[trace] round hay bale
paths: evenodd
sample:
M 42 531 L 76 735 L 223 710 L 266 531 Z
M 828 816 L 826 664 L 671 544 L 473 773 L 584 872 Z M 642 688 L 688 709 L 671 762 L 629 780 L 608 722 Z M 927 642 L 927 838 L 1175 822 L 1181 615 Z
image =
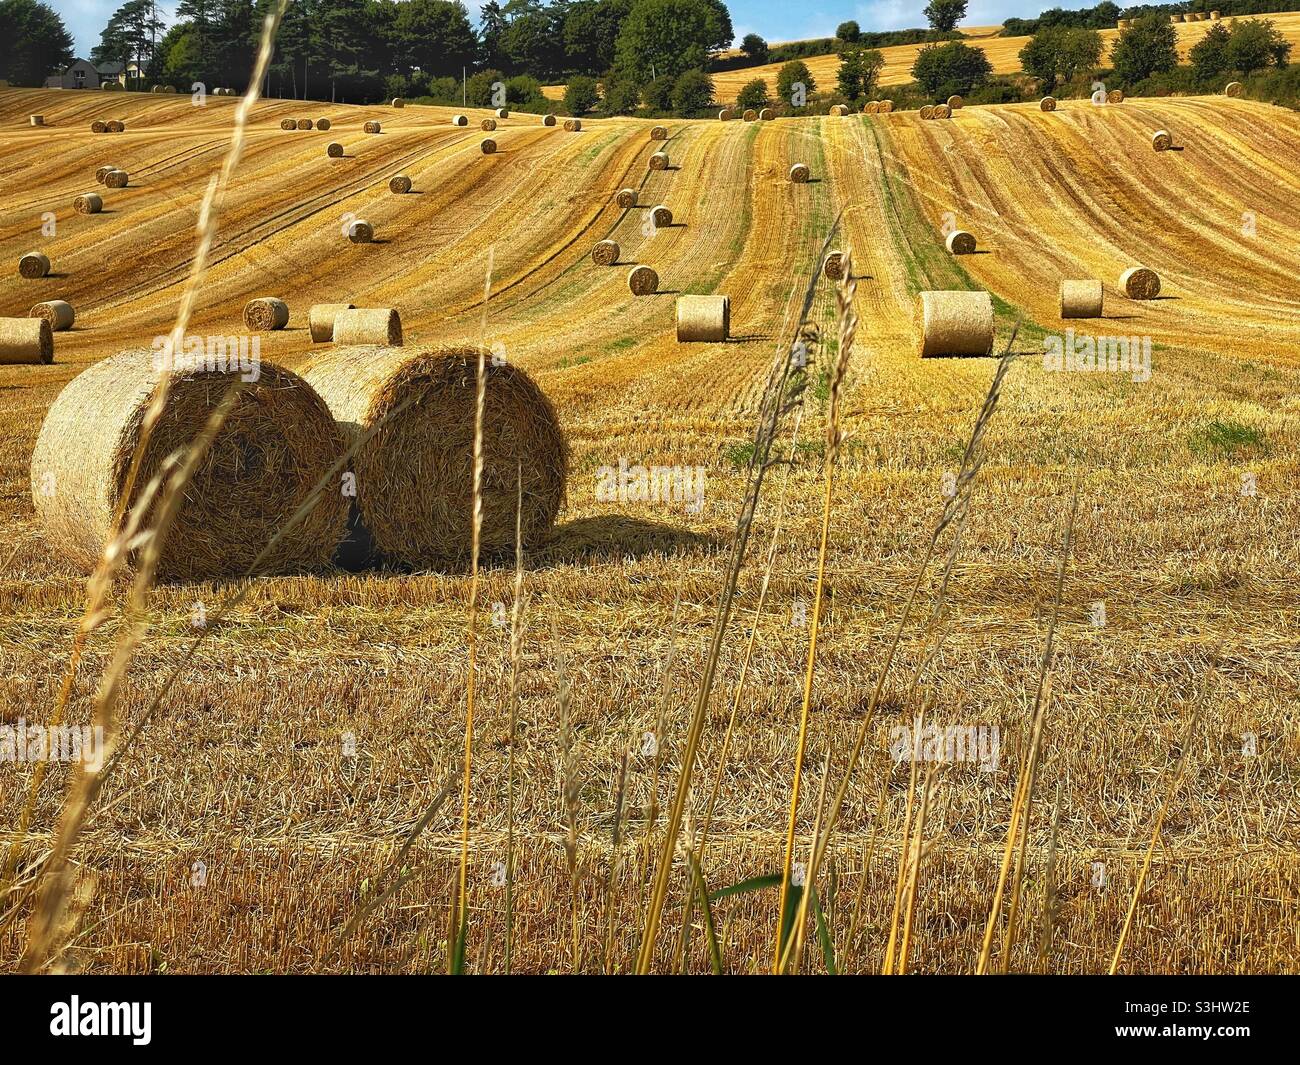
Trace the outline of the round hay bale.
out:
M 770 108 L 764 108 L 759 111 L 759 121 L 770 121 L 775 119 L 776 113 L 774 109 Z
M 442 567 L 467 563 L 471 554 L 478 365 L 482 357 L 486 377 L 483 413 L 480 548 L 485 557 L 508 555 L 515 549 L 517 508 L 522 474 L 522 502 L 518 525 L 525 546 L 537 543 L 547 535 L 564 500 L 569 449 L 553 405 L 528 375 L 510 362 L 495 362 L 490 354 L 467 346 L 416 350 L 336 347 L 311 362 L 304 372 L 357 448 L 352 464 L 357 486 L 357 518 L 375 549 L 388 562 L 416 567 Z
M 283 329 L 289 322 L 289 308 L 285 302 L 275 297 L 260 297 L 249 300 L 243 311 L 243 322 L 248 329 L 254 331 L 270 331 Z
M 788 174 L 788 179 L 791 183 L 800 184 L 809 182 L 811 175 L 810 169 L 806 164 L 800 163 L 795 163 L 790 168 Z
M 933 115 L 933 119 L 948 119 L 952 117 L 951 109 L 945 104 L 938 104 L 934 106 Z
M 879 105 L 878 101 L 868 101 L 863 108 L 863 114 L 876 114 L 879 110 Z
M 410 192 L 412 188 L 412 182 L 408 175 L 398 174 L 392 177 L 389 182 L 390 191 L 397 194 L 405 194 Z
M 1115 88 L 1107 93 L 1107 104 L 1120 104 L 1124 102 L 1125 97 L 1123 91 Z
M 627 280 L 629 289 L 635 297 L 657 293 L 659 278 L 657 272 L 649 266 L 643 265 L 638 265 L 629 272 Z
M 957 255 L 973 254 L 977 246 L 976 238 L 967 231 L 955 230 L 948 234 L 945 240 L 945 248 L 950 254 Z
M 103 205 L 102 198 L 97 194 L 89 193 L 77 196 L 74 202 L 74 211 L 79 214 L 92 214 L 101 212 Z
M 1057 109 L 1058 101 L 1051 95 L 1043 97 L 1040 101 L 1040 110 L 1043 112 L 1053 112 Z
M 830 115 L 836 117 L 843 117 L 850 113 L 847 105 L 839 104 L 835 104 L 830 107 L 829 112 Z
M 0 318 L 0 365 L 23 364 L 47 364 L 53 362 L 54 346 L 50 323 L 44 316 L 23 318 Z
M 491 118 L 484 118 L 480 124 L 480 130 L 487 132 L 495 131 L 497 127 L 496 119 Z
M 920 356 L 986 356 L 992 351 L 994 336 L 994 314 L 991 296 L 985 291 L 924 291 L 919 294 L 917 314 L 920 337 Z
M 309 310 L 308 322 L 311 339 L 313 343 L 322 343 L 334 341 L 334 327 L 337 315 L 344 311 L 353 309 L 353 305 L 349 303 L 313 304 Z
M 100 134 L 107 132 L 107 124 L 101 120 L 92 121 L 91 128 L 92 133 Z
M 313 129 L 314 125 L 314 121 L 308 118 L 297 119 L 296 126 L 297 130 L 304 131 Z
M 893 112 L 893 101 L 888 99 L 881 102 L 880 112 L 888 114 Z
M 116 189 L 126 188 L 130 180 L 127 172 L 119 168 L 114 168 L 105 175 L 104 183 L 107 188 Z
M 280 124 L 280 128 L 285 131 L 292 131 L 297 129 L 297 122 L 291 118 L 286 118 L 281 120 Z
M 43 278 L 49 274 L 51 267 L 50 260 L 43 252 L 29 252 L 20 257 L 18 267 L 19 274 L 22 278 L 31 280 Z
M 1104 297 L 1102 281 L 1094 279 L 1077 279 L 1075 280 L 1062 280 L 1060 284 L 1060 315 L 1061 319 L 1074 318 L 1096 318 L 1102 316 Z
M 601 266 L 612 266 L 617 263 L 621 249 L 615 240 L 604 239 L 594 245 L 591 252 L 592 259 L 595 264 Z
M 1229 97 L 1240 97 L 1243 90 L 1242 82 L 1234 81 L 1227 84 L 1224 91 L 1225 95 Z
M 1144 267 L 1136 266 L 1125 270 L 1119 277 L 1118 288 L 1129 298 L 1135 300 L 1147 300 L 1156 298 L 1161 290 L 1161 282 L 1157 272 Z
M 467 116 L 463 114 L 456 114 L 451 120 L 451 125 L 459 127 L 466 127 L 469 121 Z
M 576 118 L 570 118 L 565 120 L 563 128 L 568 132 L 580 132 L 582 129 L 582 123 L 580 119 Z
M 823 265 L 823 273 L 826 278 L 835 281 L 840 281 L 843 277 L 843 253 L 836 251 L 828 254 Z
M 678 342 L 703 342 L 716 343 L 725 342 L 729 336 L 729 297 L 724 295 L 689 295 L 678 297 L 676 303 L 676 334 Z
M 748 122 L 756 121 L 758 117 L 757 109 L 749 108 L 744 110 L 742 117 L 743 121 Z
M 36 318 L 41 318 L 48 322 L 51 330 L 55 332 L 64 331 L 71 328 L 75 321 L 75 311 L 71 304 L 63 300 L 52 300 L 36 304 L 29 310 L 29 317 Z
M 548 127 L 553 127 L 557 125 L 556 115 L 547 113 L 541 117 L 541 125 Z
M 323 131 L 328 131 L 332 126 L 331 120 L 327 118 L 323 118 L 316 120 L 316 129 Z
M 160 85 L 155 85 L 151 87 L 150 92 L 154 94 L 161 94 L 163 91 L 163 87 Z
M 163 86 L 163 92 L 167 94 L 176 94 L 177 90 L 174 85 L 169 84 Z
M 1167 151 L 1173 147 L 1172 136 L 1164 129 L 1155 131 L 1152 135 L 1152 147 L 1156 152 Z
M 637 202 L 637 190 L 632 188 L 624 188 L 617 193 L 616 199 L 616 203 L 619 208 L 628 209 L 635 207 Z
M 731 120 L 732 116 L 729 110 L 724 108 L 719 111 L 718 118 L 721 121 L 726 121 Z
M 673 216 L 671 211 L 666 205 L 660 204 L 652 208 L 650 213 L 652 224 L 655 228 L 665 228 L 671 226 L 673 221 Z
M 104 184 L 107 174 L 118 168 L 110 165 L 98 167 L 96 173 L 96 179 L 99 184 Z
M 391 106 L 395 108 L 403 108 L 405 105 L 405 101 L 401 98 L 393 98 L 391 102 Z
M 664 152 L 660 151 L 652 154 L 649 158 L 649 169 L 652 171 L 666 171 L 669 167 L 669 156 Z
M 495 117 L 499 119 L 504 120 L 509 118 L 509 112 L 507 108 L 502 107 L 495 110 Z
M 964 100 L 962 96 L 958 95 L 951 95 L 946 102 L 946 106 L 952 111 L 960 109 L 964 106 Z
M 399 312 L 393 308 L 350 308 L 336 312 L 333 323 L 333 340 L 338 345 L 400 347 L 403 343 L 403 333 Z
M 45 126 L 45 121 L 44 116 L 40 114 L 33 114 L 29 116 L 30 125 L 34 127 Z
M 494 154 L 497 150 L 497 144 L 495 140 L 490 138 L 484 138 L 480 144 L 481 154 L 488 155 Z
M 344 532 L 349 502 L 334 484 L 320 494 L 311 492 L 346 449 L 326 404 L 296 375 L 263 360 L 258 378 L 241 391 L 184 493 L 162 551 L 157 574 L 164 579 L 195 580 L 242 576 L 267 549 L 257 573 L 293 572 L 327 566 Z M 31 461 L 32 498 L 48 542 L 85 571 L 93 569 L 110 534 L 144 416 L 159 380 L 152 351 L 128 351 L 92 365 L 64 388 L 47 414 Z M 137 500 L 174 451 L 185 450 L 203 428 L 237 376 L 219 369 L 183 369 L 172 372 L 166 406 L 142 459 L 133 497 Z M 48 474 L 54 474 L 55 492 L 41 491 Z M 307 513 L 292 526 L 285 524 L 302 507 Z M 140 528 L 149 528 L 153 519 L 146 516 Z M 267 551 L 272 538 L 283 531 L 281 538 Z
M 120 120 L 111 120 L 107 122 L 106 127 L 107 132 L 112 133 L 120 133 L 125 131 L 125 123 Z
M 922 105 L 919 111 L 920 118 L 924 120 L 931 120 L 934 116 L 934 105 Z
M 327 156 L 330 158 L 343 158 L 344 154 L 344 146 L 338 142 L 330 142 L 327 146 Z
M 364 123 L 363 127 L 363 131 L 368 134 L 380 134 L 382 129 L 380 122 L 371 120 Z
M 667 141 L 669 132 L 666 126 L 660 125 L 654 125 L 650 132 L 650 139 L 653 141 Z
M 368 222 L 360 219 L 352 221 L 348 228 L 348 240 L 354 244 L 368 244 L 372 242 L 374 237 L 374 227 Z

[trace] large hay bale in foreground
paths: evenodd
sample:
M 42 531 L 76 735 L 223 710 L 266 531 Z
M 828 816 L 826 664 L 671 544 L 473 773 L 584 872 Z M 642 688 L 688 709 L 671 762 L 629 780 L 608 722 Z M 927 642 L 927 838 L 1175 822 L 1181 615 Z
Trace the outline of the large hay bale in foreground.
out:
M 827 254 L 823 267 L 823 272 L 824 276 L 833 281 L 840 281 L 843 277 L 843 253 L 838 251 L 834 251 Z
M 495 154 L 497 150 L 497 142 L 491 138 L 484 138 L 480 143 L 480 149 L 483 155 L 488 155 Z
M 788 179 L 791 183 L 800 184 L 809 182 L 811 175 L 810 169 L 806 164 L 800 163 L 795 163 L 790 168 L 788 174 Z
M 103 203 L 102 197 L 93 193 L 78 195 L 74 201 L 74 211 L 79 214 L 93 214 L 102 212 Z
M 957 255 L 973 254 L 976 250 L 977 245 L 976 238 L 967 231 L 955 230 L 948 234 L 945 240 L 945 248 L 950 254 Z
M 1173 146 L 1172 135 L 1167 131 L 1162 129 L 1155 131 L 1152 135 L 1152 144 L 1153 150 L 1158 152 L 1170 150 Z
M 670 162 L 667 153 L 660 151 L 652 154 L 649 158 L 648 166 L 651 171 L 666 171 L 669 167 Z
M 18 269 L 20 277 L 30 280 L 44 278 L 49 274 L 51 267 L 50 260 L 43 252 L 30 252 L 22 255 L 19 260 Z
M 660 204 L 652 208 L 650 213 L 652 225 L 656 228 L 665 228 L 672 225 L 673 219 L 672 211 L 666 205 Z
M 667 141 L 669 130 L 664 125 L 656 125 L 651 128 L 650 135 L 650 139 L 654 141 Z
M 377 121 L 372 120 L 364 123 L 363 127 L 363 131 L 368 134 L 377 134 L 381 133 L 382 129 L 381 123 Z
M 604 239 L 594 245 L 591 252 L 592 259 L 595 264 L 601 266 L 612 266 L 617 263 L 621 249 L 615 240 Z
M 129 183 L 129 174 L 125 171 L 119 168 L 115 168 L 105 175 L 104 183 L 107 188 L 116 189 L 121 189 L 127 187 Z
M 724 295 L 689 295 L 677 297 L 676 305 L 676 335 L 678 342 L 725 342 L 729 335 L 729 297 Z
M 451 125 L 458 127 L 466 127 L 469 121 L 467 116 L 463 114 L 456 114 L 451 120 Z
M 397 174 L 392 177 L 389 182 L 390 191 L 397 194 L 405 194 L 410 192 L 412 188 L 412 182 L 408 175 L 402 174 Z
M 327 156 L 330 158 L 344 158 L 344 146 L 338 142 L 330 142 L 327 146 Z
M 242 315 L 245 326 L 252 331 L 271 331 L 283 329 L 288 324 L 290 315 L 288 305 L 281 299 L 274 297 L 259 297 L 251 300 L 246 304 Z
M 1129 298 L 1135 300 L 1146 300 L 1153 299 L 1159 295 L 1161 288 L 1161 282 L 1158 274 L 1149 268 L 1134 266 L 1123 271 L 1119 277 L 1118 288 Z
M 64 331 L 71 328 L 75 321 L 75 310 L 71 304 L 63 300 L 51 300 L 36 304 L 29 310 L 29 317 L 43 319 L 49 323 L 52 332 Z
M 635 267 L 630 271 L 627 280 L 629 289 L 635 297 L 657 293 L 659 278 L 657 272 L 649 266 L 643 264 Z
M 348 229 L 348 240 L 354 244 L 368 244 L 373 242 L 374 236 L 374 228 L 368 221 L 357 219 L 350 223 Z
M 0 318 L 0 364 L 47 364 L 53 362 L 54 346 L 50 323 L 43 317 Z
M 193 580 L 243 575 L 300 506 L 313 503 L 302 519 L 289 528 L 256 569 L 261 573 L 293 572 L 327 565 L 343 534 L 348 507 L 335 476 L 315 496 L 311 491 L 345 452 L 341 436 L 323 401 L 297 375 L 263 360 L 257 381 L 244 386 L 183 495 L 161 555 L 159 573 L 163 578 Z M 92 365 L 64 388 L 48 412 L 30 465 L 33 501 L 48 542 L 82 570 L 91 570 L 99 559 L 125 486 L 125 478 L 158 377 L 152 351 L 128 351 Z M 137 501 L 170 454 L 187 449 L 239 375 L 215 369 L 173 371 L 166 407 L 144 454 L 133 497 Z
M 1039 105 L 1042 112 L 1053 112 L 1057 109 L 1058 103 L 1055 97 L 1049 95 L 1042 98 Z
M 313 343 L 321 343 L 332 342 L 334 338 L 334 326 L 338 314 L 342 312 L 353 308 L 353 304 L 349 303 L 313 304 L 309 309 L 308 319 L 310 336 Z
M 616 200 L 617 206 L 623 209 L 628 209 L 636 206 L 637 198 L 637 190 L 632 188 L 624 188 L 617 193 Z
M 568 132 L 580 132 L 582 129 L 582 123 L 580 119 L 576 118 L 570 118 L 565 120 L 563 128 Z
M 528 375 L 509 362 L 495 363 L 490 353 L 467 347 L 426 349 L 336 348 L 307 365 L 303 375 L 317 390 L 352 443 L 362 439 L 353 459 L 357 490 L 357 518 L 378 552 L 390 562 L 420 567 L 465 563 L 471 555 L 477 378 L 480 354 L 486 374 L 482 444 L 481 551 L 487 558 L 514 551 L 519 482 L 522 477 L 521 533 L 525 545 L 538 543 L 552 526 L 564 498 L 569 450 L 552 404 Z
M 480 124 L 480 129 L 485 132 L 495 131 L 497 127 L 497 121 L 493 118 L 484 118 Z
M 333 324 L 333 339 L 336 344 L 344 346 L 372 346 L 397 347 L 403 345 L 403 333 L 399 312 L 393 308 L 348 308 L 337 312 Z
M 994 314 L 991 296 L 987 291 L 924 291 L 919 294 L 917 309 L 921 357 L 944 356 L 986 356 L 992 351 L 994 336 Z
M 1060 282 L 1060 315 L 1061 319 L 1074 318 L 1094 318 L 1101 317 L 1103 312 L 1104 294 L 1102 282 L 1096 279 L 1067 279 Z
M 1237 97 L 1241 96 L 1243 89 L 1242 83 L 1238 81 L 1234 81 L 1227 84 L 1224 91 L 1225 95 L 1229 97 Z

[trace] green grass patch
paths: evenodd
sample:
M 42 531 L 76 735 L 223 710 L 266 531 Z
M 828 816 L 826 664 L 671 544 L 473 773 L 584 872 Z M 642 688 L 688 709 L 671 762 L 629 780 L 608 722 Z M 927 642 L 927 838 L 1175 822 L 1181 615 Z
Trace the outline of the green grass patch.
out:
M 1261 430 L 1235 421 L 1218 419 L 1201 424 L 1192 430 L 1188 438 L 1189 448 L 1198 456 L 1209 459 L 1233 458 L 1245 455 L 1257 455 L 1266 453 L 1268 449 L 1267 437 Z

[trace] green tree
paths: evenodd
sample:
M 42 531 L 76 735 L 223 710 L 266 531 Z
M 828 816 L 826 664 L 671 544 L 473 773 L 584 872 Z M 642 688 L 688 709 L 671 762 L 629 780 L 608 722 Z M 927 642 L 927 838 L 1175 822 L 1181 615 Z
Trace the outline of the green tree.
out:
M 1137 18 L 1129 28 L 1120 31 L 1119 36 L 1112 47 L 1111 60 L 1116 73 L 1124 83 L 1136 83 L 1156 73 L 1172 70 L 1178 64 L 1177 35 L 1166 15 L 1152 12 Z
M 769 53 L 769 47 L 766 41 L 759 35 L 755 33 L 749 33 L 742 39 L 741 50 L 754 64 L 762 64 L 767 62 Z
M 127 64 L 135 62 L 142 71 L 150 69 L 155 63 L 158 41 L 165 31 L 165 24 L 159 16 L 155 0 L 129 0 L 113 13 L 101 35 L 100 43 L 92 49 L 91 60 L 97 64 L 120 62 Z
M 879 50 L 856 47 L 842 49 L 840 56 L 840 65 L 837 75 L 837 85 L 841 94 L 850 101 L 870 96 L 874 93 L 884 62 L 883 54 Z
M 474 66 L 479 47 L 464 4 L 453 0 L 406 0 L 400 4 L 393 25 L 394 49 L 399 65 L 406 70 L 418 69 L 430 77 L 460 77 L 463 68 Z
M 60 17 L 52 8 L 35 0 L 0 0 L 0 77 L 20 86 L 40 86 L 48 75 L 64 70 L 74 60 L 73 41 Z
M 599 100 L 598 86 L 595 79 L 585 75 L 577 75 L 570 79 L 564 93 L 564 109 L 573 116 L 580 116 L 592 110 Z
M 672 106 L 671 99 L 675 79 L 670 75 L 662 74 L 648 82 L 642 88 L 642 98 L 647 107 L 654 111 L 662 112 L 670 110 Z
M 637 110 L 640 102 L 640 91 L 634 82 L 627 78 L 610 78 L 604 83 L 601 104 L 601 111 L 606 114 L 613 115 L 631 114 Z
M 579 0 L 567 7 L 562 25 L 566 59 L 573 69 L 590 75 L 609 70 L 615 63 L 617 38 L 623 22 L 631 8 L 632 0 Z
M 933 30 L 940 32 L 949 32 L 953 30 L 958 22 L 966 15 L 968 0 L 931 0 L 922 11 Z
M 846 43 L 855 43 L 861 39 L 861 32 L 859 24 L 853 20 L 848 20 L 838 25 L 835 32 L 835 38 Z
M 1239 22 L 1231 29 L 1226 47 L 1227 68 L 1249 74 L 1264 68 L 1273 60 L 1280 66 L 1285 66 L 1289 56 L 1290 46 L 1276 30 L 1271 20 L 1250 19 Z
M 1227 48 L 1230 37 L 1227 27 L 1221 22 L 1212 23 L 1201 40 L 1189 50 L 1189 59 L 1196 79 L 1201 82 L 1207 82 L 1218 78 L 1231 68 L 1227 53 Z
M 770 101 L 767 83 L 764 79 L 758 78 L 750 81 L 745 84 L 737 95 L 737 105 L 742 109 L 761 109 L 769 105 Z
M 794 104 L 795 86 L 803 85 L 804 100 L 811 98 L 816 89 L 816 83 L 807 65 L 802 60 L 794 60 L 784 64 L 779 70 L 777 80 L 777 96 L 784 103 Z
M 1102 41 L 1099 33 L 1094 30 L 1054 25 L 1040 28 L 1019 52 L 1022 70 L 1041 81 L 1043 91 L 1051 93 L 1059 81 L 1068 81 L 1081 73 L 1089 73 L 1097 67 L 1102 51 Z
M 932 44 L 921 49 L 912 68 L 912 74 L 927 95 L 941 99 L 954 94 L 965 95 L 986 82 L 993 71 L 990 62 L 983 50 L 966 45 L 960 41 L 950 41 L 943 44 Z
M 712 79 L 701 69 L 691 69 L 679 75 L 674 85 L 672 95 L 672 105 L 678 116 L 687 117 L 709 109 L 714 104 L 714 92 Z
M 490 68 L 475 73 L 469 76 L 465 84 L 465 98 L 468 106 L 479 107 L 487 107 L 493 105 L 493 84 L 497 82 L 505 83 L 506 76 L 499 70 Z
M 719 0 L 635 0 L 621 27 L 616 45 L 616 64 L 620 71 L 636 78 L 643 83 L 660 74 L 679 75 L 689 69 L 703 69 L 712 53 L 730 45 L 732 34 L 730 20 Z
M 510 21 L 501 39 L 502 61 L 507 70 L 515 72 L 528 72 L 547 76 L 559 73 L 563 65 L 564 53 L 563 40 L 554 33 L 550 16 L 544 10 L 536 9 L 517 16 Z

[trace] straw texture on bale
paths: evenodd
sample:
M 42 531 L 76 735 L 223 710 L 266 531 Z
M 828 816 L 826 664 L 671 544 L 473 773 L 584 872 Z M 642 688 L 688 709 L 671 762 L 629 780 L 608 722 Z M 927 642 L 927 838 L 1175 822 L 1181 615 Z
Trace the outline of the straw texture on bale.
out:
M 671 210 L 665 205 L 660 204 L 651 209 L 651 217 L 652 225 L 656 228 L 664 228 L 672 225 L 673 217 Z
M 964 105 L 964 100 L 962 96 L 958 95 L 952 95 L 947 99 L 946 104 L 950 110 L 956 110 L 961 109 Z
M 796 163 L 791 166 L 788 174 L 789 182 L 799 184 L 806 183 L 810 180 L 811 174 L 809 167 L 805 164 L 801 163 Z
M 1107 93 L 1107 104 L 1119 104 L 1124 102 L 1125 97 L 1123 91 L 1118 89 L 1114 89 Z
M 730 120 L 732 116 L 730 111 L 724 108 L 718 112 L 718 119 L 721 121 L 726 121 Z
M 497 150 L 497 145 L 496 141 L 490 138 L 485 138 L 480 142 L 480 147 L 482 154 L 489 155 L 494 154 Z
M 742 117 L 743 121 L 748 122 L 756 121 L 758 117 L 757 109 L 749 108 L 744 110 Z
M 162 552 L 158 574 L 165 579 L 193 580 L 244 575 L 300 506 L 312 504 L 303 517 L 286 531 L 259 566 L 258 573 L 296 572 L 328 564 L 343 534 L 348 503 L 334 483 L 314 498 L 311 491 L 346 450 L 326 404 L 297 375 L 263 360 L 259 378 L 240 393 L 184 493 Z M 92 365 L 63 389 L 46 416 L 31 462 L 32 498 L 48 542 L 82 570 L 92 570 L 112 529 L 113 515 L 125 488 L 125 478 L 157 380 L 152 351 L 128 351 Z M 187 449 L 238 376 L 216 370 L 173 371 L 166 407 L 143 456 L 134 496 L 137 501 L 172 452 Z M 41 490 L 52 473 L 54 492 Z
M 290 118 L 281 119 L 280 128 L 285 131 L 292 131 L 298 128 L 295 120 Z
M 111 133 L 119 133 L 125 131 L 125 123 L 119 120 L 110 120 L 106 125 L 107 131 Z
M 425 349 L 336 348 L 311 361 L 303 374 L 328 404 L 350 447 L 360 441 L 352 463 L 357 485 L 356 512 L 360 534 L 386 562 L 416 567 L 463 566 L 472 550 L 475 417 L 479 358 L 483 357 L 486 380 L 483 418 L 480 545 L 484 557 L 510 554 L 515 546 L 516 510 L 522 480 L 521 537 L 527 547 L 546 537 L 564 500 L 569 449 L 552 404 L 529 376 L 510 362 L 495 364 L 490 354 L 468 347 Z
M 391 102 L 392 107 L 397 108 L 403 108 L 405 105 L 405 101 L 401 98 L 393 98 Z
M 933 105 L 926 104 L 919 109 L 920 118 L 924 120 L 929 120 L 933 118 L 935 109 Z
M 835 251 L 828 254 L 825 260 L 823 268 L 824 276 L 831 280 L 839 281 L 843 276 L 843 256 L 841 252 Z
M 100 184 L 104 184 L 107 174 L 118 168 L 114 166 L 102 166 L 96 169 L 96 179 Z
M 316 121 L 316 128 L 322 131 L 326 131 L 330 129 L 332 125 L 331 121 L 326 118 L 321 118 Z
M 668 128 L 662 125 L 654 125 L 650 132 L 650 139 L 656 141 L 664 141 L 668 139 Z
M 1148 268 L 1138 266 L 1127 269 L 1120 275 L 1118 287 L 1128 298 L 1136 300 L 1144 300 L 1153 299 L 1160 294 L 1161 282 L 1157 273 Z
M 1054 112 L 1057 108 L 1057 100 L 1053 97 L 1049 95 L 1040 100 L 1040 110 L 1044 112 Z
M 451 120 L 451 125 L 459 127 L 464 127 L 468 125 L 468 116 L 461 114 L 456 114 Z
M 943 356 L 982 356 L 991 353 L 994 337 L 994 314 L 991 296 L 985 291 L 924 291 L 919 294 L 917 313 L 920 336 L 920 357 Z
M 649 159 L 649 169 L 653 171 L 664 171 L 668 169 L 669 165 L 669 156 L 663 151 L 653 153 Z
M 98 194 L 89 193 L 77 196 L 74 202 L 74 211 L 79 214 L 92 214 L 101 212 L 103 204 L 102 199 Z
M 308 319 L 310 336 L 313 343 L 324 343 L 333 341 L 334 335 L 334 326 L 337 315 L 343 311 L 352 309 L 353 305 L 349 303 L 313 304 L 309 309 Z
M 773 120 L 776 116 L 775 110 L 771 108 L 764 108 L 759 111 L 759 121 L 768 121 Z
M 879 101 L 870 101 L 864 106 L 863 113 L 868 114 L 875 114 L 879 112 Z
M 952 110 L 945 104 L 939 104 L 934 106 L 933 115 L 933 119 L 947 119 L 952 117 Z
M 327 146 L 327 156 L 330 158 L 344 158 L 344 146 L 338 142 L 330 142 Z
M 657 272 L 651 267 L 644 265 L 638 265 L 629 272 L 628 279 L 628 286 L 633 295 L 638 296 L 657 293 L 659 280 Z
M 893 104 L 892 100 L 887 99 L 880 102 L 880 112 L 885 113 L 892 113 L 893 108 Z
M 509 112 L 507 108 L 499 108 L 494 112 L 496 118 L 504 120 L 509 118 Z
M 29 115 L 30 125 L 35 127 L 40 126 L 44 126 L 45 124 L 44 116 L 37 114 Z
M 285 302 L 275 297 L 260 297 L 249 301 L 243 311 L 243 321 L 247 328 L 256 331 L 266 331 L 283 329 L 289 322 L 289 308 Z
M 637 201 L 637 190 L 632 188 L 624 188 L 617 193 L 616 200 L 617 206 L 624 209 L 628 209 L 634 207 Z
M 547 113 L 541 117 L 541 125 L 548 127 L 553 127 L 557 125 L 556 115 Z
M 1102 281 L 1094 279 L 1076 279 L 1074 280 L 1062 280 L 1060 286 L 1060 317 L 1064 319 L 1069 318 L 1096 318 L 1102 316 L 1104 297 Z
M 830 108 L 829 114 L 833 116 L 840 117 L 846 116 L 851 112 L 847 105 L 837 104 Z
M 358 244 L 367 244 L 372 242 L 374 237 L 374 227 L 365 220 L 355 220 L 349 225 L 348 238 L 351 243 Z
M 314 121 L 308 118 L 297 119 L 296 128 L 304 131 L 313 129 L 314 125 Z
M 51 267 L 50 260 L 43 252 L 30 252 L 21 256 L 19 260 L 19 275 L 26 280 L 45 278 L 49 273 Z
M 597 242 L 592 249 L 591 256 L 594 263 L 600 266 L 611 266 L 616 264 L 620 253 L 620 247 L 616 241 L 607 239 Z
M 582 129 L 582 123 L 580 119 L 576 118 L 570 118 L 565 120 L 563 128 L 568 132 L 580 132 Z
M 977 244 L 975 237 L 967 231 L 955 230 L 948 234 L 945 240 L 945 247 L 950 254 L 957 255 L 971 254 L 975 252 Z
M 363 127 L 363 131 L 368 134 L 379 134 L 382 128 L 380 122 L 372 120 L 364 123 Z
M 412 188 L 412 183 L 410 177 L 403 174 L 393 175 L 389 182 L 389 188 L 393 193 L 402 194 L 409 193 Z
M 116 189 L 126 188 L 130 180 L 127 172 L 123 170 L 115 168 L 105 175 L 104 183 L 107 188 Z
M 71 304 L 63 300 L 52 300 L 36 304 L 29 310 L 29 317 L 36 318 L 41 318 L 48 322 L 51 330 L 56 332 L 70 329 L 75 321 L 75 310 Z
M 1169 150 L 1173 145 L 1172 136 L 1164 129 L 1155 131 L 1152 136 L 1152 148 L 1157 152 Z
M 393 308 L 349 308 L 338 311 L 333 321 L 333 341 L 339 345 L 396 347 L 403 345 L 403 333 L 399 312 Z
M 91 131 L 94 133 L 103 133 L 107 132 L 107 127 L 106 123 L 100 120 L 94 120 L 91 125 Z
M 1239 97 L 1243 89 L 1242 83 L 1234 81 L 1227 84 L 1224 91 L 1226 96 L 1233 97 Z
M 54 347 L 50 322 L 44 317 L 23 318 L 0 318 L 0 364 L 47 364 L 53 361 Z
M 480 130 L 487 132 L 495 131 L 497 127 L 496 119 L 492 118 L 483 118 L 480 123 Z
M 676 335 L 678 342 L 697 342 L 718 343 L 725 342 L 729 335 L 729 297 L 724 295 L 689 295 L 678 297 L 676 303 Z

